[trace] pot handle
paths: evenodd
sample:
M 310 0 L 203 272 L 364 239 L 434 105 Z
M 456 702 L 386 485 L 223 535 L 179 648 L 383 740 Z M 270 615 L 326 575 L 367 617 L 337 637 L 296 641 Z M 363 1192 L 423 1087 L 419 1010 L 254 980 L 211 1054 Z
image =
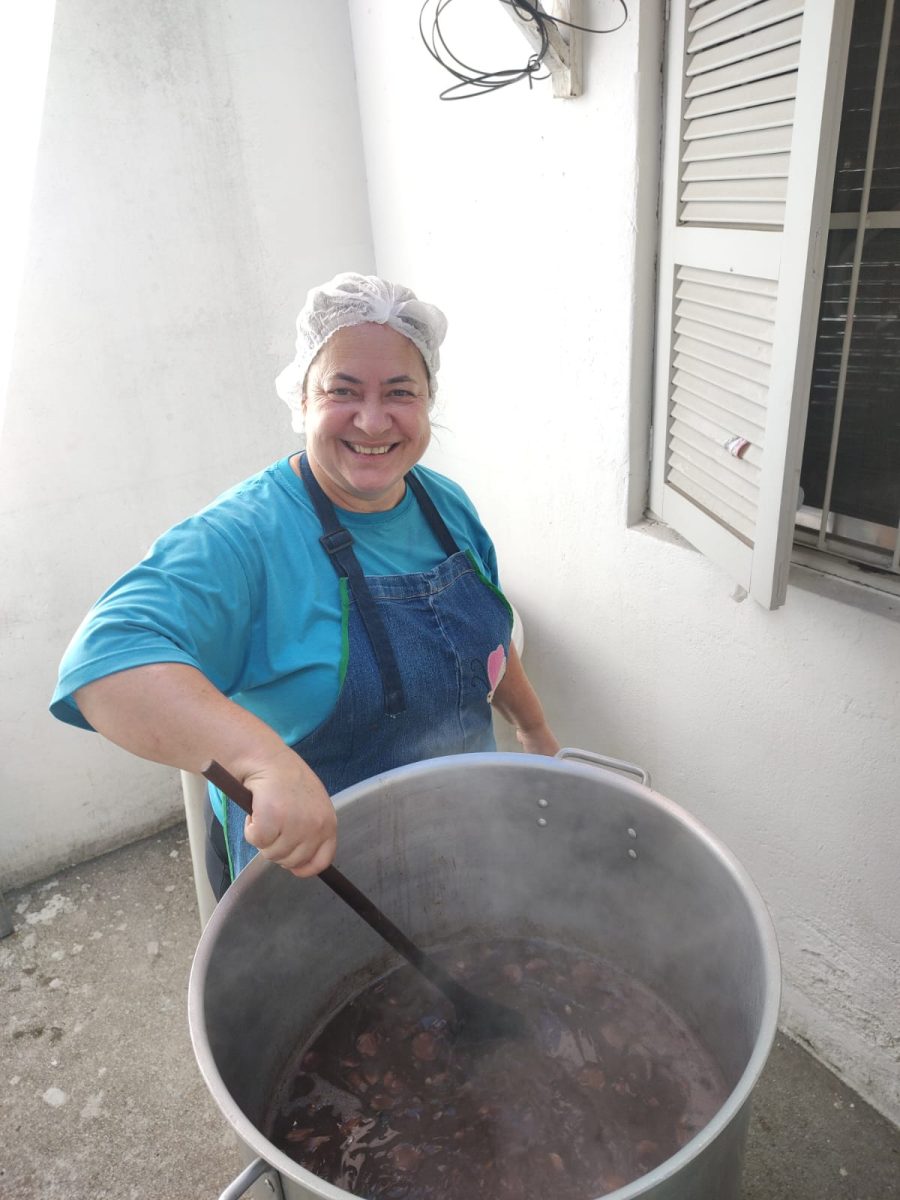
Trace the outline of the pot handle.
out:
M 583 761 L 597 766 L 609 768 L 624 773 L 636 776 L 643 786 L 651 787 L 651 780 L 649 772 L 641 766 L 625 761 L 605 756 L 589 751 L 573 747 L 567 747 L 559 750 L 554 757 L 560 760 L 572 760 Z
M 252 1185 L 265 1176 L 270 1191 L 271 1200 L 284 1200 L 280 1174 L 262 1158 L 257 1158 L 238 1176 L 230 1183 L 220 1195 L 219 1200 L 240 1200 Z

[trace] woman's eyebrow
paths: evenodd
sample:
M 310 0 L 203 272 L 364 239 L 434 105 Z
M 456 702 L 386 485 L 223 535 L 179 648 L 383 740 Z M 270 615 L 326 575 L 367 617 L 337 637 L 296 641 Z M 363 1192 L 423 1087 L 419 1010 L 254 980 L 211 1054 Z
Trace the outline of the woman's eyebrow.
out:
M 394 376 L 382 381 L 382 386 L 392 385 L 400 383 L 415 383 L 416 381 L 409 375 Z M 339 380 L 361 386 L 363 381 L 347 373 L 337 372 L 332 378 L 335 380 Z

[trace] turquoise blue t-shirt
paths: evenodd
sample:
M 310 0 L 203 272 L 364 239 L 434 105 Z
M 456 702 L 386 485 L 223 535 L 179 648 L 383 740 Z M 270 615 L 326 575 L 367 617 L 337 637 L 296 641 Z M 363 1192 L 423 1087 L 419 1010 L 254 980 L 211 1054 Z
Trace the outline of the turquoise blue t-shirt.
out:
M 161 662 L 184 663 L 199 669 L 220 691 L 265 721 L 290 745 L 302 739 L 328 716 L 337 700 L 341 678 L 342 616 L 340 581 L 319 542 L 322 530 L 302 482 L 285 458 L 222 495 L 208 507 L 162 534 L 142 561 L 110 587 L 91 609 L 65 653 L 50 708 L 54 717 L 89 730 L 72 694 L 91 681 L 132 667 Z M 409 488 L 402 502 L 389 511 L 363 514 L 338 509 L 339 517 L 354 536 L 354 550 L 366 575 L 405 574 L 433 569 L 445 557 Z M 498 586 L 495 549 L 465 493 L 451 479 L 419 466 L 417 473 L 461 549 L 471 551 L 485 576 Z

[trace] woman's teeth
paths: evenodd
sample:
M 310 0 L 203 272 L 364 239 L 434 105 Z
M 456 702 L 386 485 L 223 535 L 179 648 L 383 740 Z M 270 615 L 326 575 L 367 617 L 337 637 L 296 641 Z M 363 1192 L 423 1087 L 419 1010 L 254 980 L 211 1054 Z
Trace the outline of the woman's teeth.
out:
M 356 453 L 366 455 L 384 455 L 392 449 L 392 445 L 378 446 L 368 446 L 350 443 L 345 443 Z

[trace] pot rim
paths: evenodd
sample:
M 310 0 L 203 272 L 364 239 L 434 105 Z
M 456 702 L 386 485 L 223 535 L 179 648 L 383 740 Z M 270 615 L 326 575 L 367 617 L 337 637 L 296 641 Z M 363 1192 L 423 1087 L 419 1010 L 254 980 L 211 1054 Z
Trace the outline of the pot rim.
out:
M 747 1065 L 730 1093 L 711 1121 L 677 1152 L 647 1174 L 604 1196 L 601 1200 L 636 1200 L 684 1170 L 737 1118 L 748 1101 L 769 1056 L 776 1035 L 781 996 L 780 956 L 774 925 L 763 898 L 745 868 L 711 831 L 682 807 L 661 794 L 612 770 L 571 760 L 519 753 L 485 752 L 435 758 L 403 766 L 362 781 L 333 796 L 333 803 L 337 812 L 383 781 L 429 775 L 437 767 L 453 763 L 454 770 L 502 766 L 526 770 L 531 765 L 593 780 L 598 773 L 613 777 L 628 794 L 647 799 L 688 828 L 727 869 L 748 903 L 760 941 L 765 979 L 765 991 L 758 1031 Z M 312 1173 L 278 1149 L 244 1114 L 232 1097 L 217 1068 L 205 1032 L 203 983 L 217 932 L 259 871 L 282 869 L 257 854 L 247 865 L 216 907 L 204 929 L 193 960 L 188 984 L 188 1012 L 190 1035 L 199 1070 L 219 1108 L 241 1140 L 273 1168 L 325 1200 L 359 1200 L 352 1194 Z

